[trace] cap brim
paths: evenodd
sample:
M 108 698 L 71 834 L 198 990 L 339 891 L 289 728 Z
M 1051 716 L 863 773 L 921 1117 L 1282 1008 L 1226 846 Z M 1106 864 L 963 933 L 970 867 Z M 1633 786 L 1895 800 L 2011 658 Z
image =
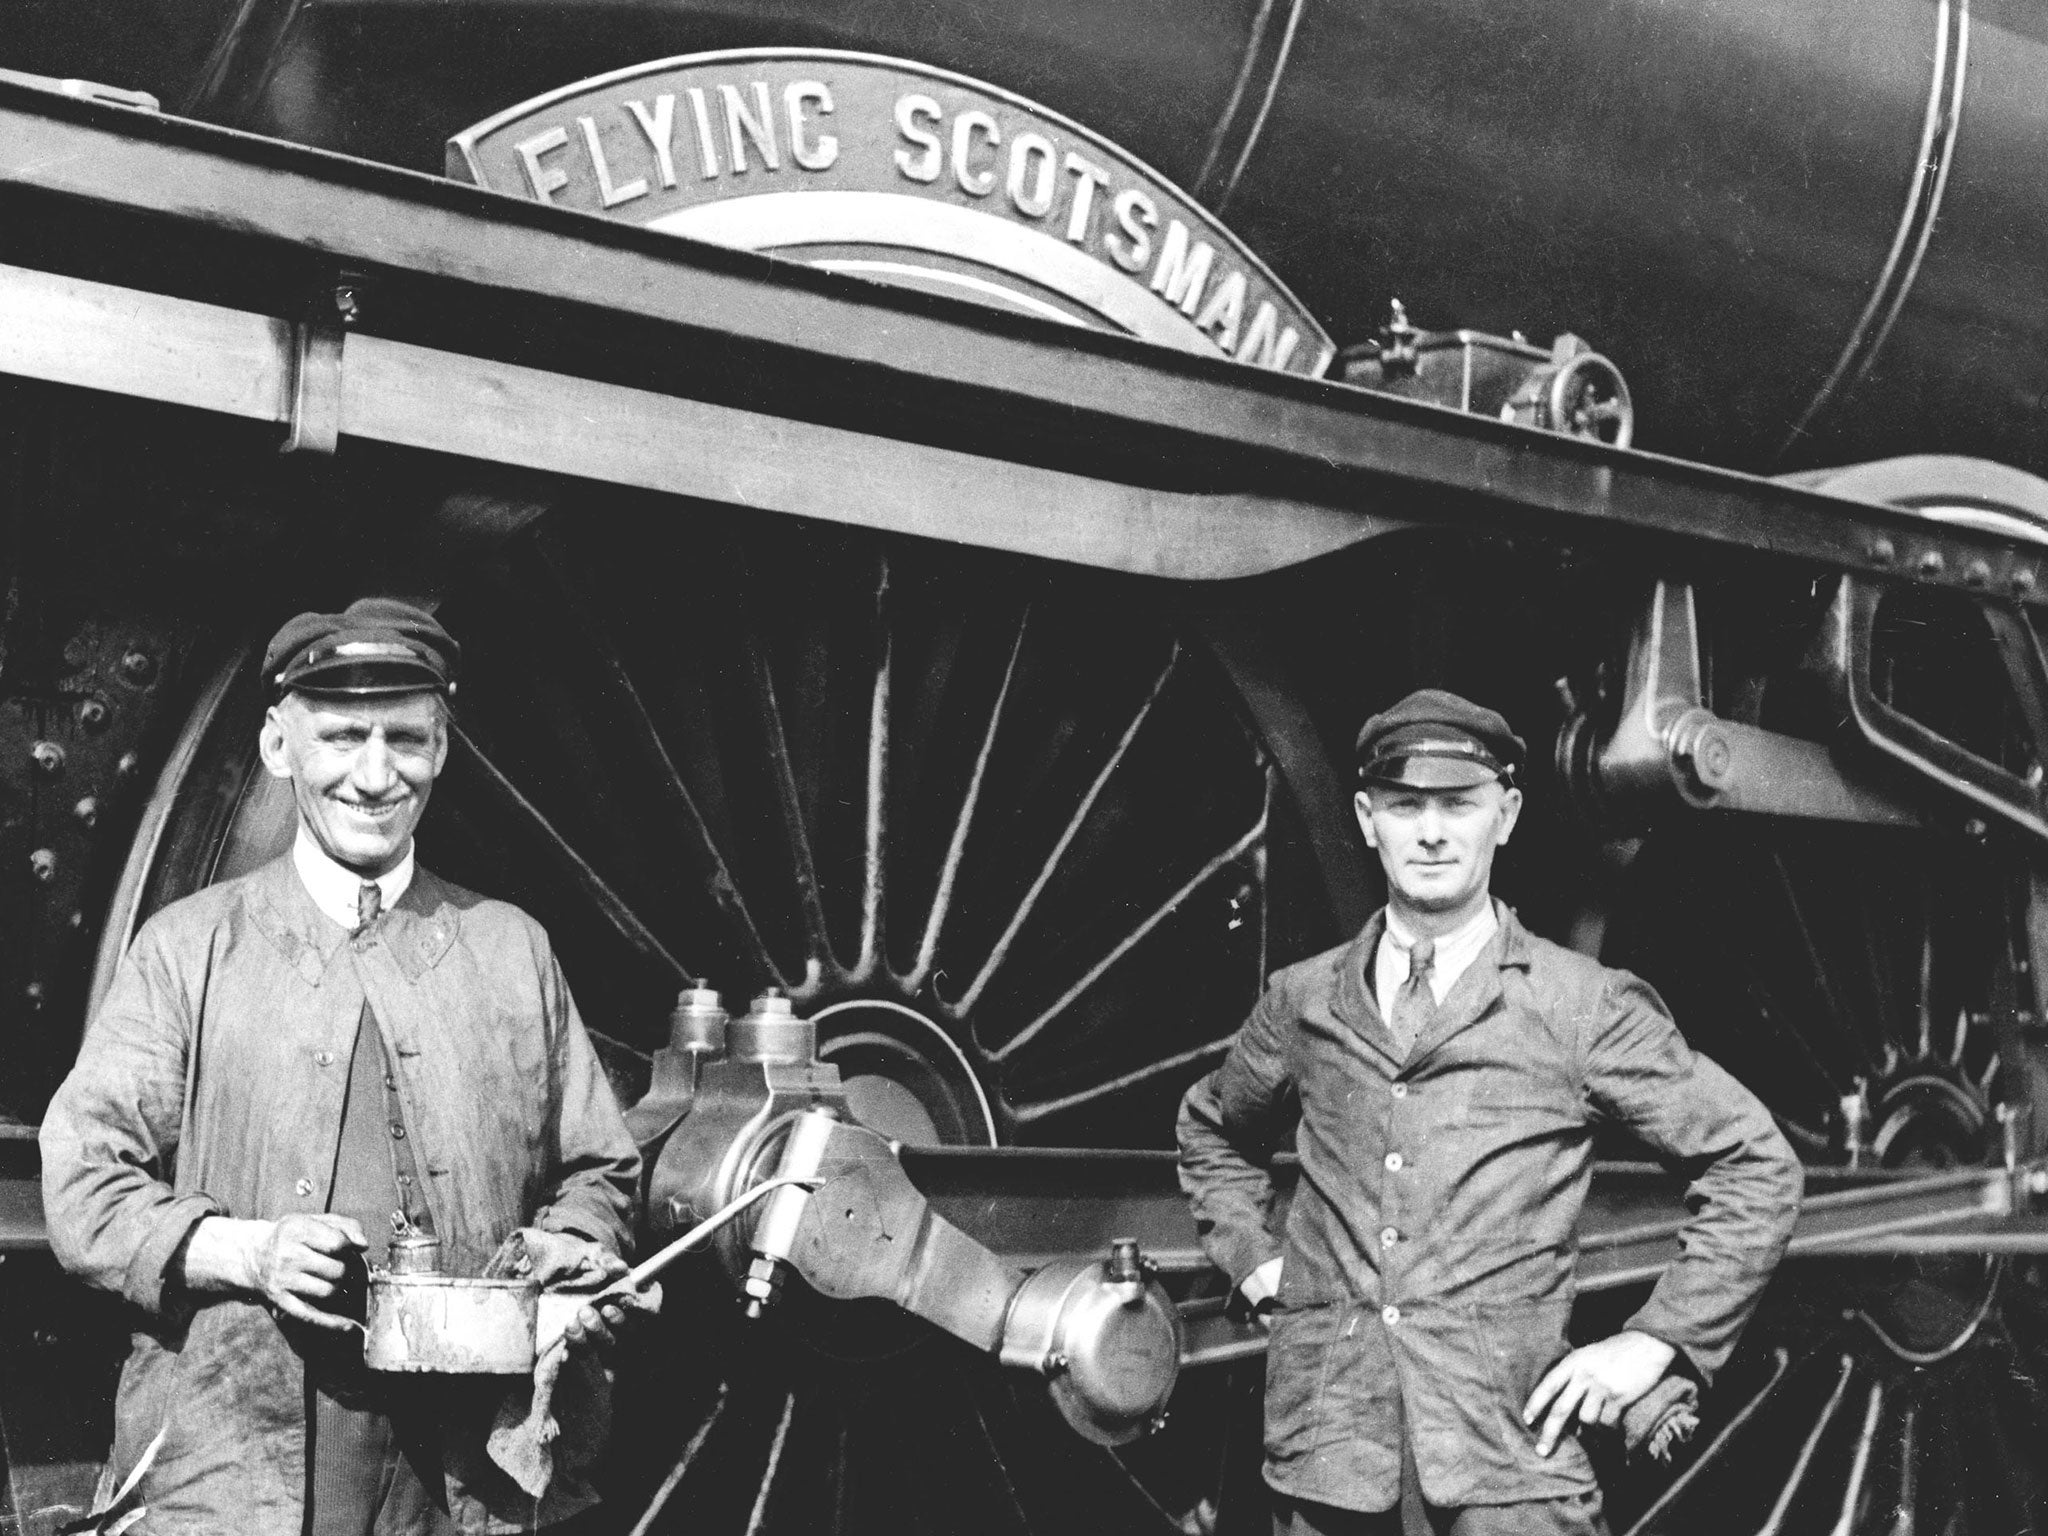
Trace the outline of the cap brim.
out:
M 1503 772 L 1470 759 L 1429 755 L 1384 758 L 1361 769 L 1361 777 L 1368 786 L 1401 787 L 1430 790 L 1449 790 L 1470 788 L 1499 780 Z
M 283 691 L 335 697 L 363 697 L 423 692 L 446 693 L 451 685 L 445 677 L 428 667 L 383 662 L 372 667 L 356 663 L 312 668 L 285 678 L 281 684 Z

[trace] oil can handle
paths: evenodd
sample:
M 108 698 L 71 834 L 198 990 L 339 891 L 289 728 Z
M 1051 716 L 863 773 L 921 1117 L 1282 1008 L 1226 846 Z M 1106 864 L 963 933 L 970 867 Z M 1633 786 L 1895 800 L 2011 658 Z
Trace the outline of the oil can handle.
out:
M 619 1278 L 587 1298 L 592 1302 L 611 1296 L 640 1290 L 673 1261 L 696 1248 L 770 1192 L 785 1186 L 799 1186 L 814 1190 L 825 1181 L 817 1176 L 783 1176 L 769 1179 L 751 1188 Z

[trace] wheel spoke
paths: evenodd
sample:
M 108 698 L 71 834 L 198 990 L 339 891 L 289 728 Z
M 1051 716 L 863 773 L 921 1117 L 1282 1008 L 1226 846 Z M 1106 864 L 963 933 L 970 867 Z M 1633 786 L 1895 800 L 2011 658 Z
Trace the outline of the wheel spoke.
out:
M 729 1394 L 729 1385 L 722 1382 L 715 1400 L 707 1416 L 686 1445 L 677 1461 L 663 1481 L 650 1504 L 630 1532 L 628 1536 L 647 1536 L 675 1493 L 725 1411 Z
M 1932 1058 L 1932 987 L 1933 965 L 1933 926 L 1931 912 L 1931 892 L 1923 889 L 1922 938 L 1918 979 L 1916 1014 L 1919 1058 L 1925 1060 Z
M 1734 1415 L 1691 1465 L 1668 1487 L 1660 1498 L 1638 1519 L 1624 1536 L 1648 1536 L 1658 1518 L 1678 1500 L 1726 1451 L 1737 1436 L 1775 1395 L 1786 1381 L 1790 1365 L 1790 1352 L 1782 1348 L 1775 1351 L 1771 1374 L 1758 1391 Z
M 1206 863 L 1178 889 L 1152 910 L 1142 921 L 1078 979 L 1056 1001 L 1001 1046 L 989 1052 L 993 1060 L 1004 1062 L 1038 1035 L 1189 898 L 1218 873 L 1236 863 L 1265 839 L 1268 821 L 1263 805 L 1260 816 L 1254 825 Z
M 870 695 L 866 789 L 864 857 L 860 950 L 855 974 L 863 979 L 876 973 L 883 955 L 887 896 L 886 865 L 888 777 L 892 705 L 893 634 L 888 621 L 889 566 L 885 558 L 881 561 L 875 603 L 879 640 Z
M 706 892 L 737 933 L 750 959 L 779 987 L 786 984 L 699 809 L 647 709 L 644 700 L 553 539 L 545 534 L 535 544 L 551 577 L 558 598 L 571 613 L 570 631 L 581 636 L 595 663 L 593 673 L 614 710 L 614 717 L 627 725 L 630 742 L 661 787 L 685 833 L 687 843 L 698 864 Z
M 1808 963 L 1808 971 L 1826 1014 L 1839 1037 L 1848 1043 L 1853 1053 L 1874 1071 L 1878 1064 L 1866 1041 L 1849 1019 L 1833 986 L 1828 968 L 1820 951 L 1782 850 L 1774 846 L 1769 858 L 1786 907 Z
M 1832 1392 L 1809 1432 L 1777 1501 L 1757 1536 L 1778 1536 L 1785 1530 L 1789 1511 L 1816 1455 L 1820 1443 L 1843 1403 L 1854 1369 L 1854 1357 L 1843 1355 L 1838 1378 Z
M 905 985 L 912 993 L 920 989 L 931 973 L 944 925 L 949 915 L 957 881 L 984 782 L 1022 650 L 1029 621 L 1028 611 L 1020 623 L 955 822 L 920 945 Z
M 1021 1123 L 1029 1123 L 1125 1089 L 1148 1079 L 1226 1052 L 1236 1037 L 1234 1033 L 1152 1063 L 1091 1087 L 1054 1099 L 1021 1104 L 1014 1109 L 1015 1117 Z
M 577 887 L 619 934 L 640 954 L 668 969 L 680 988 L 695 987 L 696 980 L 645 925 L 618 894 L 566 840 L 538 808 L 531 803 L 459 725 L 451 727 L 453 742 L 461 747 L 488 787 L 538 835 L 549 853 L 573 878 Z
M 1881 1383 L 1873 1383 L 1869 1391 L 1864 1419 L 1856 1445 L 1851 1469 L 1844 1488 L 1840 1514 L 1830 1536 L 1853 1536 L 1853 1527 L 1865 1480 L 1867 1476 L 1883 1403 L 1883 1388 Z
M 760 1536 L 775 1487 L 796 1404 L 796 1393 L 792 1390 L 787 1394 L 762 1474 L 759 1488 L 746 1529 L 746 1536 Z
M 1079 804 L 976 977 L 954 1006 L 959 1015 L 968 1016 L 1009 953 L 1016 939 L 1110 779 L 1120 765 L 1179 663 L 1181 651 L 1177 641 L 1139 708 Z
M 1909 1402 L 1902 1413 L 1899 1449 L 1900 1482 L 1896 1512 L 1888 1536 L 1915 1536 L 1918 1482 L 1917 1405 Z
M 772 673 L 758 634 L 750 630 L 743 641 L 751 665 L 753 700 L 768 759 L 798 899 L 806 946 L 805 988 L 814 986 L 826 969 L 838 970 L 824 913 L 813 852 Z

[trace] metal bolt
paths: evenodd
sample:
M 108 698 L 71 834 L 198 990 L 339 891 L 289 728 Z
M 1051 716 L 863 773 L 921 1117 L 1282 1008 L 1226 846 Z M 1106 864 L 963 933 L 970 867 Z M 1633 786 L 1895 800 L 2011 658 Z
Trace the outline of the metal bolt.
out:
M 746 1314 L 749 1319 L 758 1319 L 777 1298 L 783 1281 L 782 1265 L 778 1260 L 764 1255 L 756 1255 L 742 1285 L 742 1290 L 747 1297 Z
M 337 285 L 334 291 L 333 298 L 336 311 L 344 325 L 352 325 L 359 317 L 359 300 L 354 284 L 350 282 L 344 282 Z
M 154 679 L 157 671 L 157 659 L 147 652 L 137 648 L 126 651 L 120 661 L 121 672 L 129 682 L 138 686 L 145 685 Z
M 66 760 L 65 750 L 59 743 L 48 740 L 38 740 L 32 745 L 30 755 L 35 764 L 44 774 L 53 776 L 61 772 Z
M 1919 572 L 1929 577 L 1940 575 L 1946 568 L 1945 558 L 1940 551 L 1931 549 L 1923 553 L 1918 563 Z
M 96 825 L 98 805 L 96 797 L 86 795 L 73 806 L 73 817 L 89 830 Z
M 1965 836 L 1975 840 L 1981 840 L 1988 834 L 1988 824 L 1981 818 L 1971 817 L 1964 822 L 1962 830 Z
M 27 1001 L 32 1009 L 41 1009 L 46 997 L 46 989 L 43 983 L 39 981 L 32 981 L 25 986 L 24 993 Z
M 105 701 L 97 697 L 88 697 L 80 701 L 76 709 L 76 717 L 80 726 L 86 730 L 96 732 L 104 729 L 109 719 L 109 709 Z
M 1731 772 L 1733 752 L 1732 746 L 1725 734 L 1718 730 L 1709 728 L 1701 732 L 1693 745 L 1691 756 L 1694 770 L 1703 785 L 1712 788 L 1725 784 Z
M 1981 559 L 1974 559 L 1965 567 L 1964 579 L 1967 584 L 1973 586 L 1984 586 L 1989 582 L 1991 573 L 1988 563 Z
M 57 875 L 58 859 L 54 850 L 42 848 L 32 851 L 30 858 L 31 870 L 34 877 L 40 883 L 48 883 Z
M 1138 1281 L 1142 1276 L 1139 1259 L 1139 1245 L 1137 1239 L 1120 1237 L 1112 1240 L 1106 1268 L 1106 1276 L 1110 1281 L 1122 1283 Z
M 116 774 L 123 778 L 133 777 L 140 769 L 140 757 L 136 752 L 130 751 L 123 754 L 116 763 Z
M 82 930 L 85 924 L 85 918 L 82 910 L 74 910 L 67 919 L 67 925 L 74 931 Z
M 2012 590 L 2019 595 L 2031 592 L 2036 585 L 2037 579 L 2035 572 L 2027 567 L 2014 570 L 2009 579 Z
M 1881 536 L 1871 542 L 1867 550 L 1868 558 L 1874 563 L 1882 565 L 1892 563 L 1897 553 L 1893 542 L 1890 538 Z
M 2048 1196 L 2048 1169 L 2035 1168 L 2029 1171 L 2026 1178 L 2026 1186 L 2029 1194 L 2037 1197 Z

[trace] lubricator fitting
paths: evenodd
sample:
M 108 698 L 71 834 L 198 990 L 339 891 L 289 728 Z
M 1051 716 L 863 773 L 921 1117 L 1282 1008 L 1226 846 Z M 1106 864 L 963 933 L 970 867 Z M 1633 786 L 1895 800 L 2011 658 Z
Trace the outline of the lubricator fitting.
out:
M 693 1055 L 715 1057 L 726 1050 L 729 1017 L 718 992 L 710 988 L 694 987 L 681 992 L 671 1016 L 670 1048 Z
M 728 1059 L 738 1062 L 783 1065 L 802 1065 L 815 1059 L 817 1038 L 815 1024 L 795 1016 L 790 999 L 773 989 L 756 996 L 747 1014 L 731 1022 L 726 1031 Z

